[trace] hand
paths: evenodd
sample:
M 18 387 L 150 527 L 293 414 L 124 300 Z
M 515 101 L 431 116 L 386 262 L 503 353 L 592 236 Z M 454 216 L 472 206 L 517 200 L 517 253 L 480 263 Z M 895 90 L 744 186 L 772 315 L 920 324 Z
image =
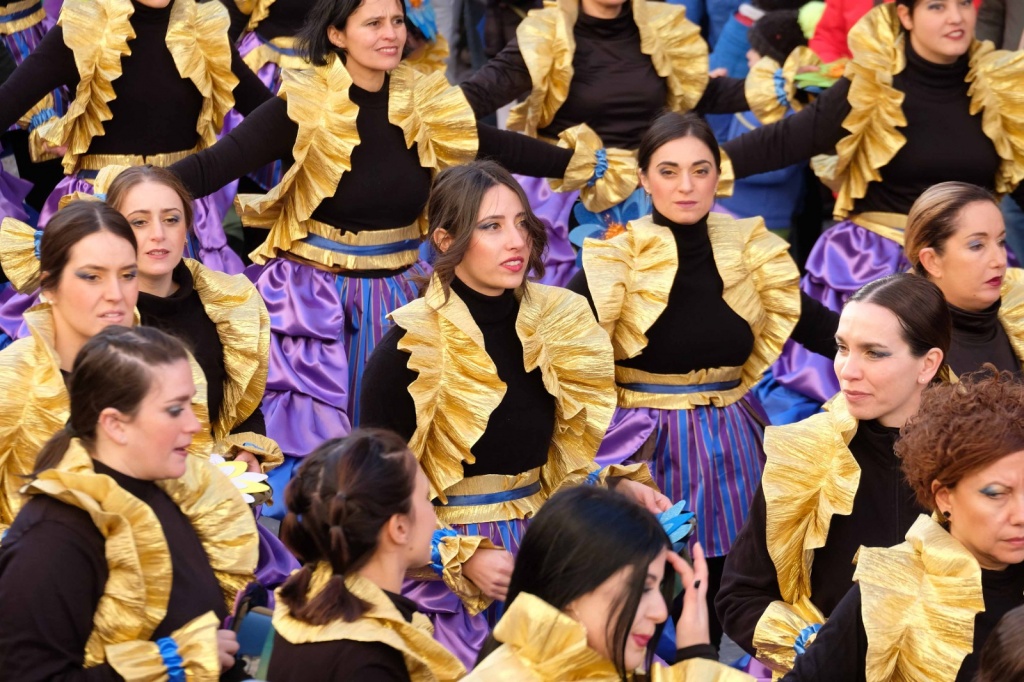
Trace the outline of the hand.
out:
M 232 668 L 235 664 L 235 654 L 240 650 L 235 631 L 221 629 L 217 631 L 217 644 L 219 661 L 221 665 L 222 673 Z
M 52 154 L 56 156 L 61 157 L 65 156 L 67 152 L 67 146 L 55 146 L 44 144 L 43 147 L 46 152 Z
M 613 482 L 614 490 L 626 496 L 647 509 L 652 513 L 656 515 L 671 508 L 673 504 L 668 497 L 654 489 L 635 481 L 620 478 Z
M 262 469 L 257 457 L 252 453 L 241 449 L 235 457 L 234 461 L 247 463 L 247 472 L 262 473 Z
M 709 77 L 713 79 L 716 78 L 728 76 L 728 72 L 727 68 L 723 67 L 719 67 L 709 72 Z
M 676 644 L 678 650 L 691 646 L 710 643 L 708 606 L 707 605 L 708 569 L 703 550 L 699 543 L 695 543 L 693 550 L 693 568 L 677 554 L 669 552 L 667 560 L 681 577 L 684 591 L 682 612 L 676 625 Z
M 463 574 L 472 582 L 489 598 L 499 601 L 505 601 L 514 564 L 514 560 L 511 554 L 505 550 L 483 549 L 478 549 L 469 560 L 463 564 Z

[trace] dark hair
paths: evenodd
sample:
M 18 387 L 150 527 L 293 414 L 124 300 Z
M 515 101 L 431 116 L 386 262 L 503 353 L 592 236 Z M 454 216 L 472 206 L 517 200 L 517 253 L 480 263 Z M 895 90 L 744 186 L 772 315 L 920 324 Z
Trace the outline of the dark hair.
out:
M 979 668 L 975 682 L 1011 682 L 1024 680 L 1024 606 L 1018 606 L 1005 614 L 988 637 L 980 654 Z
M 898 320 L 902 329 L 901 337 L 909 346 L 913 357 L 922 357 L 933 348 L 939 348 L 943 354 L 943 364 L 948 354 L 951 338 L 951 319 L 948 306 L 940 289 L 928 280 L 909 273 L 900 273 L 881 278 L 862 286 L 847 302 L 871 303 L 888 309 Z
M 926 277 L 928 273 L 920 261 L 921 249 L 932 248 L 941 256 L 948 240 L 956 231 L 963 210 L 969 205 L 980 202 L 990 203 L 998 208 L 998 203 L 992 193 L 985 189 L 972 184 L 961 182 L 943 182 L 930 187 L 915 201 L 910 210 L 905 231 L 905 254 L 917 273 Z
M 306 457 L 285 491 L 287 513 L 281 525 L 281 539 L 304 565 L 280 587 L 280 598 L 298 619 L 314 625 L 322 625 L 340 618 L 352 623 L 370 607 L 346 588 L 345 577 L 365 565 L 372 557 L 377 547 L 380 529 L 395 515 L 410 513 L 418 463 L 403 439 L 391 431 L 375 429 L 358 429 L 346 437 L 327 441 Z M 312 601 L 307 597 L 314 566 L 319 562 L 329 563 L 334 574 L 323 590 Z
M 119 173 L 111 183 L 106 194 L 106 202 L 120 212 L 125 197 L 131 189 L 140 184 L 151 183 L 162 185 L 174 191 L 182 202 L 184 219 L 187 230 L 191 232 L 193 228 L 194 216 L 193 198 L 178 175 L 165 168 L 148 164 L 129 168 Z
M 123 216 L 111 206 L 99 201 L 78 200 L 72 202 L 57 212 L 47 224 L 40 242 L 40 289 L 51 290 L 58 286 L 64 269 L 69 261 L 72 248 L 79 242 L 90 235 L 106 231 L 131 243 L 133 251 L 137 252 L 137 242 L 133 231 Z
M 706 145 L 712 153 L 717 170 L 721 171 L 721 152 L 713 131 L 704 119 L 692 112 L 683 114 L 675 112 L 665 112 L 656 117 L 642 137 L 638 149 L 638 168 L 645 174 L 655 152 L 669 142 L 688 137 L 694 137 Z
M 327 32 L 331 26 L 343 31 L 349 17 L 363 4 L 364 0 L 317 0 L 308 13 L 304 24 L 297 35 L 297 48 L 301 56 L 317 66 L 327 65 L 330 54 L 338 55 L 345 62 L 344 51 L 332 44 L 328 39 Z M 403 0 L 396 0 L 405 15 L 405 8 Z
M 544 275 L 543 252 L 547 244 L 547 233 L 543 223 L 536 217 L 521 186 L 505 168 L 493 161 L 477 161 L 442 170 L 435 179 L 430 192 L 427 209 L 429 222 L 428 241 L 433 260 L 433 273 L 439 278 L 447 297 L 450 284 L 455 276 L 455 267 L 461 263 L 469 247 L 478 222 L 480 209 L 486 192 L 492 188 L 503 185 L 515 193 L 523 206 L 527 236 L 531 248 L 526 270 L 534 277 L 539 278 Z M 451 240 L 446 251 L 440 253 L 434 238 L 436 230 L 444 228 Z
M 963 477 L 1012 453 L 1024 450 L 1024 386 L 1008 372 L 997 372 L 993 365 L 986 365 L 984 370 L 963 376 L 961 383 L 933 386 L 924 391 L 918 413 L 905 425 L 895 446 L 897 455 L 902 458 L 902 468 L 922 508 L 936 510 L 931 484 L 937 480 L 944 488 L 953 488 Z
M 606 489 L 590 486 L 580 486 L 556 493 L 551 497 L 536 515 L 524 537 L 517 556 L 507 595 L 509 604 L 523 591 L 533 595 L 562 611 L 580 597 L 594 591 L 611 576 L 624 568 L 632 569 L 627 588 L 612 605 L 611 613 L 618 615 L 608 625 L 606 635 L 613 662 L 622 680 L 628 679 L 624 658 L 627 639 L 641 598 L 649 565 L 671 544 L 664 530 L 652 514 L 628 498 Z M 661 630 L 660 625 L 648 646 L 647 664 L 649 668 Z M 483 647 L 479 661 L 500 645 L 491 635 Z M 674 582 L 674 572 L 667 571 L 662 586 L 668 604 L 671 596 L 667 591 Z
M 70 414 L 67 424 L 44 445 L 36 459 L 33 477 L 59 464 L 67 450 L 71 439 L 77 436 L 90 451 L 94 447 L 100 414 L 104 409 L 113 408 L 133 418 L 150 389 L 157 368 L 181 361 L 188 361 L 188 352 L 179 340 L 155 328 L 110 326 L 103 329 L 85 343 L 75 358 L 68 386 Z

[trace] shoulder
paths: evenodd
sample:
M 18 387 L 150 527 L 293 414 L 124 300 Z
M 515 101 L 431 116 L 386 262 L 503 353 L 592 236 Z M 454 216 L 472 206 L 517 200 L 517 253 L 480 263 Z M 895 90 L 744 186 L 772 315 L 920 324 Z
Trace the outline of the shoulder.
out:
M 7 556 L 11 553 L 35 553 L 44 552 L 57 561 L 78 551 L 103 557 L 105 540 L 87 512 L 46 495 L 35 495 L 25 504 L 4 536 L 0 556 Z

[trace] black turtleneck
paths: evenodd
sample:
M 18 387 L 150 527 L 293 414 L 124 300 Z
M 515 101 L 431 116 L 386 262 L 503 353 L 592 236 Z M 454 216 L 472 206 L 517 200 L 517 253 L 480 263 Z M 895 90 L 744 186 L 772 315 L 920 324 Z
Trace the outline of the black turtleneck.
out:
M 6 678 L 29 682 L 58 679 L 79 682 L 112 682 L 123 679 L 107 665 L 82 670 L 83 651 L 93 629 L 93 617 L 109 577 L 104 538 L 87 512 L 48 496 L 35 495 L 23 508 L 4 537 L 0 555 L 0 607 L 5 615 L 0 621 L 0 665 Z M 95 472 L 109 476 L 123 489 L 150 507 L 157 519 L 170 550 L 172 581 L 166 615 L 151 636 L 152 641 L 166 636 L 202 614 L 212 610 L 220 621 L 227 616 L 225 601 L 207 555 L 190 522 L 173 500 L 155 483 L 131 478 L 94 460 Z
M 131 53 L 121 58 L 122 74 L 112 83 L 116 97 L 109 105 L 113 118 L 103 123 L 104 134 L 93 137 L 88 150 L 89 154 L 138 154 L 147 155 L 187 150 L 196 146 L 199 141 L 196 125 L 203 103 L 203 97 L 190 79 L 181 77 L 165 42 L 172 6 L 156 9 L 132 0 L 133 12 L 130 23 L 137 36 L 127 42 Z M 48 32 L 38 47 L 0 88 L 0 129 L 6 129 L 50 91 L 67 84 L 73 94 L 79 80 L 73 52 L 65 45 L 62 26 L 56 26 Z M 241 82 L 234 88 L 235 108 L 243 114 L 248 113 L 273 96 L 232 49 L 231 69 Z
M 257 24 L 255 31 L 262 39 L 269 41 L 279 37 L 289 37 L 297 35 L 315 4 L 314 0 L 274 0 L 270 7 L 268 16 Z M 226 6 L 231 17 L 231 28 L 230 33 L 233 43 L 243 33 L 249 22 L 249 15 L 242 13 L 237 4 L 236 0 L 219 0 Z
M 982 112 L 972 116 L 970 110 L 969 84 L 965 80 L 969 70 L 969 57 L 965 55 L 952 65 L 933 64 L 916 54 L 907 39 L 905 43 L 907 67 L 893 78 L 894 87 L 905 95 L 902 107 L 908 125 L 897 129 L 907 140 L 889 163 L 881 169 L 882 181 L 869 183 L 866 196 L 856 201 L 853 213 L 880 211 L 907 214 L 914 201 L 930 186 L 945 181 L 962 181 L 992 189 L 1000 163 L 994 144 L 982 131 Z M 852 109 L 848 101 L 850 82 L 843 77 L 808 108 L 775 124 L 757 129 L 723 144 L 733 163 L 736 177 L 740 178 L 781 168 L 810 159 L 813 155 L 832 153 L 836 144 L 849 133 L 841 125 Z M 1023 183 L 1013 195 L 1019 204 L 1024 200 Z
M 668 92 L 666 80 L 658 75 L 649 56 L 641 52 L 641 38 L 628 2 L 618 17 L 611 19 L 599 19 L 580 12 L 573 29 L 576 47 L 573 57 L 573 74 L 567 99 L 556 113 L 550 125 L 540 130 L 540 135 L 555 139 L 563 130 L 585 122 L 600 136 L 606 147 L 636 149 L 651 121 L 666 105 Z M 513 38 L 500 53 L 460 85 L 479 118 L 530 92 L 533 83 L 519 47 L 518 38 Z M 711 79 L 697 110 L 703 113 L 729 113 L 747 110 L 742 79 Z
M 947 361 L 956 375 L 980 370 L 984 363 L 993 363 L 999 371 L 1008 371 L 1018 374 L 1021 370 L 1021 365 L 1013 350 L 1006 332 L 998 318 L 1001 300 L 984 310 L 976 312 L 965 310 L 949 305 L 952 321 L 952 338 Z
M 545 463 L 554 428 L 555 418 L 555 399 L 544 387 L 540 368 L 525 372 L 522 344 L 516 331 L 519 304 L 512 289 L 495 298 L 479 293 L 455 278 L 450 288 L 466 305 L 483 335 L 486 352 L 494 363 L 500 380 L 506 384 L 506 393 L 496 409 L 490 415 L 485 433 L 471 449 L 477 463 L 464 465 L 465 475 L 499 474 L 510 475 L 521 473 Z M 415 406 L 407 388 L 419 375 L 408 367 L 409 354 L 396 347 L 406 331 L 396 326 L 387 333 L 375 348 L 365 368 L 362 382 L 360 410 L 362 425 L 391 428 L 408 441 L 416 429 Z
M 885 427 L 874 421 L 862 421 L 848 448 L 862 471 L 852 510 L 849 516 L 834 515 L 824 547 L 814 550 L 811 578 L 812 600 L 827 618 L 851 586 L 854 569 L 853 558 L 860 546 L 888 547 L 902 542 L 907 531 L 923 510 L 918 505 L 913 491 L 906 482 L 893 448 L 899 429 Z M 757 623 L 770 603 L 781 598 L 776 569 L 768 551 L 766 540 L 766 504 L 763 490 L 759 485 L 748 517 L 727 558 L 721 588 L 715 602 L 716 610 L 726 634 L 745 650 L 753 654 L 752 638 Z
M 867 638 L 862 616 L 862 598 L 859 585 L 854 585 L 834 610 L 830 619 L 822 628 L 806 654 L 798 657 L 794 670 L 783 678 L 786 682 L 811 681 L 827 679 L 831 682 L 867 682 L 865 672 L 867 645 Z M 981 570 L 981 577 L 984 605 L 984 610 L 974 617 L 973 652 L 965 656 L 954 682 L 970 682 L 975 679 L 982 649 L 1001 618 L 1012 609 L 1024 605 L 1024 565 L 1017 564 L 1003 571 Z M 929 603 L 929 609 L 940 609 L 942 604 Z

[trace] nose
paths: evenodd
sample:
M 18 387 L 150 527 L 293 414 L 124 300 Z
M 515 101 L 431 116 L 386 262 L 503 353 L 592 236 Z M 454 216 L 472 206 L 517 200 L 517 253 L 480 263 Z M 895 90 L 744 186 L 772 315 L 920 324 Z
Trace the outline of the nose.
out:
M 655 623 L 658 624 L 665 622 L 668 616 L 668 610 L 667 605 L 663 596 L 659 594 L 647 616 Z
M 950 15 L 950 19 L 951 23 L 958 24 L 964 22 L 964 10 L 958 2 L 952 2 L 952 9 Z
M 992 264 L 995 267 L 1005 269 L 1008 263 L 1007 250 L 1005 244 L 999 246 L 994 250 Z
M 120 301 L 124 299 L 124 291 L 123 293 L 124 280 L 120 277 L 110 277 L 104 289 L 104 294 L 107 301 L 114 302 Z
M 845 356 L 837 355 L 835 362 L 835 368 L 838 379 L 852 380 L 859 378 L 861 374 L 861 367 L 859 362 L 852 353 Z
M 388 21 L 382 33 L 382 38 L 389 40 L 396 40 L 398 33 L 398 29 L 392 22 Z
M 680 179 L 677 188 L 685 194 L 690 193 L 694 188 L 693 180 L 689 174 L 689 173 L 684 172 L 680 174 Z
M 196 416 L 191 404 L 187 408 L 187 414 L 185 422 L 184 430 L 186 433 L 193 434 L 200 432 L 202 429 L 202 425 Z
M 508 231 L 509 237 L 508 243 L 507 245 L 509 249 L 514 251 L 523 250 L 529 240 L 529 239 L 526 227 L 513 226 L 514 228 Z
M 161 220 L 152 221 L 152 230 L 150 236 L 151 241 L 162 242 L 166 237 L 166 228 Z

